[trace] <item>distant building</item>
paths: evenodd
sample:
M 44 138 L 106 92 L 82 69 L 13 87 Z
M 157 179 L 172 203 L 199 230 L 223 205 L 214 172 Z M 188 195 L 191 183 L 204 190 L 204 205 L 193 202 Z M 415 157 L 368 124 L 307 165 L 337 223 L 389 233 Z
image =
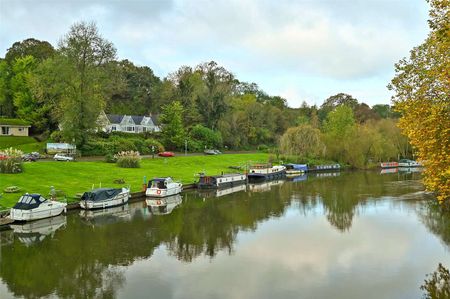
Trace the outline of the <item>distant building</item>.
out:
M 29 128 L 31 127 L 29 123 L 25 121 L 18 119 L 14 119 L 0 118 L 0 136 L 29 136 Z
M 76 145 L 74 145 L 66 143 L 47 143 L 46 146 L 46 150 L 48 154 L 65 153 L 65 154 L 74 155 L 76 154 Z
M 154 132 L 159 132 L 160 130 L 159 126 L 156 124 L 157 118 L 151 115 L 149 116 L 122 115 L 110 114 L 106 114 L 103 110 L 99 116 L 97 122 L 100 127 L 102 131 L 109 133 L 110 132 L 124 132 L 131 133 Z

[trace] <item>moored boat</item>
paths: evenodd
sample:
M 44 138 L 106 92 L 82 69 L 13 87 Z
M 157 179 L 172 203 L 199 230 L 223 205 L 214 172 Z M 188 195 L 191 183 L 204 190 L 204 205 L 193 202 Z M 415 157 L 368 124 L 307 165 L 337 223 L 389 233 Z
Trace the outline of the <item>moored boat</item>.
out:
M 235 173 L 237 174 L 225 174 L 213 176 L 200 175 L 199 181 L 196 186 L 201 189 L 206 189 L 225 188 L 243 184 L 245 184 L 247 179 L 245 174 Z
M 182 184 L 178 182 L 174 182 L 171 177 L 165 177 L 161 178 L 155 178 L 151 180 L 148 182 L 148 186 L 146 190 L 146 196 L 153 197 L 164 197 L 174 195 L 181 193 L 182 189 Z
M 155 215 L 163 215 L 170 214 L 173 210 L 177 206 L 182 203 L 182 197 L 179 193 L 175 195 L 170 196 L 163 198 L 150 198 L 146 199 L 146 203 L 151 213 Z
M 413 160 L 405 159 L 401 159 L 398 164 L 398 167 L 408 167 L 406 168 L 415 167 L 419 167 L 423 166 L 419 163 Z
M 82 209 L 97 209 L 108 208 L 122 205 L 127 203 L 129 199 L 130 195 L 130 190 L 127 188 L 98 188 L 84 193 L 82 196 L 79 204 Z
M 395 162 L 381 162 L 380 164 L 381 168 L 385 169 L 390 168 L 397 168 L 399 165 L 399 163 Z
M 268 180 L 285 177 L 286 175 L 286 167 L 281 165 L 273 166 L 269 163 L 270 164 L 256 164 L 249 167 L 248 179 L 251 180 Z
M 288 177 L 292 177 L 300 175 L 308 171 L 308 168 L 306 164 L 295 164 L 289 163 L 291 164 L 284 164 L 284 165 L 286 168 L 286 176 Z
M 42 219 L 57 216 L 66 210 L 66 203 L 58 202 L 59 201 L 48 200 L 39 194 L 26 194 L 21 196 L 19 200 L 13 208 L 11 208 L 9 217 L 13 220 L 18 221 L 28 221 Z

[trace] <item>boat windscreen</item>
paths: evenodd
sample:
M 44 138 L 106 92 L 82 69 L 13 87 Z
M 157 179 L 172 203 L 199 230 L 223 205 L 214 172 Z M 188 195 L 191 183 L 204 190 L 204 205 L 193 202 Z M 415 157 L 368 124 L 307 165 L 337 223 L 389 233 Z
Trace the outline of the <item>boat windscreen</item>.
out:
M 14 209 L 26 210 L 30 210 L 37 207 L 43 202 L 46 200 L 38 194 L 26 194 L 21 197 L 18 202 L 14 205 Z

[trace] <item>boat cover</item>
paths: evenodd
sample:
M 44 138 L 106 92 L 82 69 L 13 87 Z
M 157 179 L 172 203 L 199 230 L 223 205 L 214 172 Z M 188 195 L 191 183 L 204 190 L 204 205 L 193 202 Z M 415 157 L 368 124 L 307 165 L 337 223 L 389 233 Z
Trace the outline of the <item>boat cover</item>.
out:
M 90 201 L 101 201 L 113 198 L 114 197 L 119 194 L 122 190 L 123 189 L 111 188 L 97 188 L 99 189 L 94 189 L 88 192 L 85 192 L 81 198 L 81 200 L 85 201 L 89 200 Z
M 307 165 L 305 164 L 285 164 L 286 168 L 289 170 L 294 170 L 305 171 L 305 173 L 308 169 Z
M 39 205 L 43 202 L 47 200 L 39 195 L 41 194 L 25 194 L 18 200 L 20 201 L 16 203 L 13 208 L 15 209 L 24 210 L 30 210 L 39 207 Z

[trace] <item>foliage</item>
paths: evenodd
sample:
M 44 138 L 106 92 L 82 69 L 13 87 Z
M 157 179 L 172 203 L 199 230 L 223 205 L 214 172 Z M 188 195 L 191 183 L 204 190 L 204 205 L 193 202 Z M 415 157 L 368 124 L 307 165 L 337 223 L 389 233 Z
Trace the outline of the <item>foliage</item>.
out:
M 38 61 L 42 61 L 53 56 L 55 54 L 55 50 L 53 46 L 49 42 L 37 40 L 33 38 L 29 38 L 19 42 L 15 42 L 7 51 L 5 55 L 5 60 L 11 63 L 18 59 L 28 56 L 31 56 Z
M 155 139 L 149 138 L 144 141 L 145 146 L 146 150 L 142 152 L 145 154 L 151 154 L 155 153 L 162 152 L 165 150 L 164 146 L 158 141 Z M 153 151 L 152 152 L 152 147 L 155 150 Z
M 139 168 L 140 166 L 140 162 L 141 158 L 139 152 L 135 151 L 122 151 L 115 155 L 114 156 L 115 159 L 118 166 L 124 168 Z
M 389 86 L 395 93 L 393 100 L 396 110 L 403 114 L 398 124 L 404 133 L 410 140 L 411 144 L 417 151 L 417 156 L 426 167 L 424 173 L 424 182 L 428 190 L 436 191 L 438 199 L 441 203 L 450 199 L 450 97 L 450 83 L 449 79 L 450 69 L 450 22 L 450 5 L 448 0 L 430 0 L 431 7 L 429 24 L 431 30 L 425 42 L 411 51 L 409 59 L 404 58 L 396 64 L 396 75 Z
M 176 101 L 170 104 L 166 105 L 162 108 L 162 113 L 160 117 L 161 128 L 164 145 L 170 149 L 182 148 L 184 144 L 186 135 L 185 134 L 184 128 L 182 120 L 183 110 L 184 110 L 180 102 Z
M 206 148 L 222 148 L 222 138 L 220 132 L 214 131 L 199 124 L 191 128 L 189 135 L 191 143 L 195 143 L 197 144 L 195 148 L 190 148 L 190 150 L 200 151 Z
M 320 131 L 308 124 L 304 124 L 297 127 L 289 128 L 281 138 L 280 141 L 280 148 L 282 153 L 286 155 L 297 155 L 301 157 L 316 157 L 321 153 L 323 149 L 323 145 L 321 140 Z
M 7 149 L 5 149 L 0 151 L 0 157 L 2 157 L 0 160 L 0 173 L 19 173 L 23 171 L 23 164 L 21 156 L 22 157 L 23 153 L 22 151 L 11 148 Z
M 424 298 L 429 299 L 443 299 L 450 298 L 450 271 L 444 267 L 440 262 L 438 268 L 432 273 L 426 275 L 430 279 L 425 279 L 424 284 L 419 288 L 426 292 Z

